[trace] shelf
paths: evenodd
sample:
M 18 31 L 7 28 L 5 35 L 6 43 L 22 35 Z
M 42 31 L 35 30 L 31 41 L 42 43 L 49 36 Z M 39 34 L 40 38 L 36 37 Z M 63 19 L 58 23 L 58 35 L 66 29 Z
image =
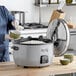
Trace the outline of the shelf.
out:
M 49 4 L 45 3 L 43 4 L 35 4 L 35 6 L 40 7 L 48 7 L 54 4 L 57 5 L 59 5 L 57 3 L 53 3 Z M 76 6 L 76 3 L 71 3 L 73 4 L 66 4 L 66 6 Z
M 49 4 L 46 3 L 42 4 L 35 4 L 35 6 L 42 7 L 48 7 L 52 5 L 53 4 L 57 5 L 56 4 L 58 3 L 53 3 Z

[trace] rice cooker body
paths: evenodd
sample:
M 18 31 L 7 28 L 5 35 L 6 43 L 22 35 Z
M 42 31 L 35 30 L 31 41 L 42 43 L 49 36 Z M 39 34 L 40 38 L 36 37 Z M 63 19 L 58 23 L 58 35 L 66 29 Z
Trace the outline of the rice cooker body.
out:
M 18 44 L 14 44 L 14 48 L 15 46 L 13 54 L 14 60 L 17 66 L 18 65 L 28 67 L 41 67 L 50 65 L 52 63 L 53 55 L 53 43 L 47 43 L 45 44 L 40 44 L 36 45 L 38 44 L 34 45 L 24 45 Z

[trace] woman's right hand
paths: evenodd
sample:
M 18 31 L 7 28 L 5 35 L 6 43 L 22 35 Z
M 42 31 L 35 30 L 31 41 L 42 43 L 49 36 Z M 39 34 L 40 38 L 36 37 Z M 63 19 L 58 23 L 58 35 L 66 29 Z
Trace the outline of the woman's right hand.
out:
M 19 25 L 16 21 L 17 20 L 13 21 L 12 22 L 13 27 L 14 26 L 16 30 L 23 30 L 24 28 L 24 27 Z

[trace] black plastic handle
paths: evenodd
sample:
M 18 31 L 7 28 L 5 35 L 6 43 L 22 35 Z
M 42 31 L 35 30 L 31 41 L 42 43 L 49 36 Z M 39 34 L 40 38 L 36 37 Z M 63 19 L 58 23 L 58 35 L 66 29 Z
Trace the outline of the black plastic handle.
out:
M 19 47 L 17 46 L 12 46 L 11 48 L 16 51 L 20 50 L 19 49 Z

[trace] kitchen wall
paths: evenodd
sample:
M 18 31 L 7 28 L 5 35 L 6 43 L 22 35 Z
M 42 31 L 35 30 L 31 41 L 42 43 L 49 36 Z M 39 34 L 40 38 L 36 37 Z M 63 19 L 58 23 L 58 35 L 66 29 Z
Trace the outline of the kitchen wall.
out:
M 53 11 L 53 10 L 57 9 L 58 5 L 59 4 L 53 4 L 48 7 L 42 7 L 41 10 L 41 18 L 42 22 L 48 22 L 50 18 Z M 76 25 L 76 12 L 75 14 L 76 10 L 76 6 L 64 6 L 63 11 L 64 11 L 66 15 L 65 14 L 65 19 L 69 20 L 67 19 L 70 18 Z M 39 8 L 38 7 L 34 7 L 36 13 L 34 14 L 35 16 L 36 21 L 38 21 L 38 16 L 37 16 L 39 11 L 38 10 Z
M 19 10 L 24 11 L 25 11 L 26 16 L 25 17 L 26 22 L 39 22 L 39 8 L 35 6 L 34 5 L 34 0 L 26 0 L 28 1 L 24 0 L 0 0 L 0 5 L 4 5 L 11 11 L 12 10 L 16 10 L 21 11 Z M 57 9 L 58 5 L 56 4 L 54 5 L 52 5 L 48 7 L 42 7 L 41 10 L 41 21 L 44 22 L 48 22 L 51 16 L 51 14 L 53 11 L 53 10 Z M 75 19 L 76 21 L 76 6 L 65 6 L 63 9 L 66 14 L 67 18 L 70 16 L 70 17 L 74 23 L 76 23 Z
M 33 7 L 32 9 L 33 3 L 31 2 L 35 0 L 0 0 L 0 5 L 4 5 L 5 6 L 11 11 L 11 10 L 14 11 L 12 10 L 16 11 L 14 10 L 19 11 L 25 11 L 26 16 L 25 17 L 27 22 L 32 21 L 32 17 L 33 13 L 32 15 Z

